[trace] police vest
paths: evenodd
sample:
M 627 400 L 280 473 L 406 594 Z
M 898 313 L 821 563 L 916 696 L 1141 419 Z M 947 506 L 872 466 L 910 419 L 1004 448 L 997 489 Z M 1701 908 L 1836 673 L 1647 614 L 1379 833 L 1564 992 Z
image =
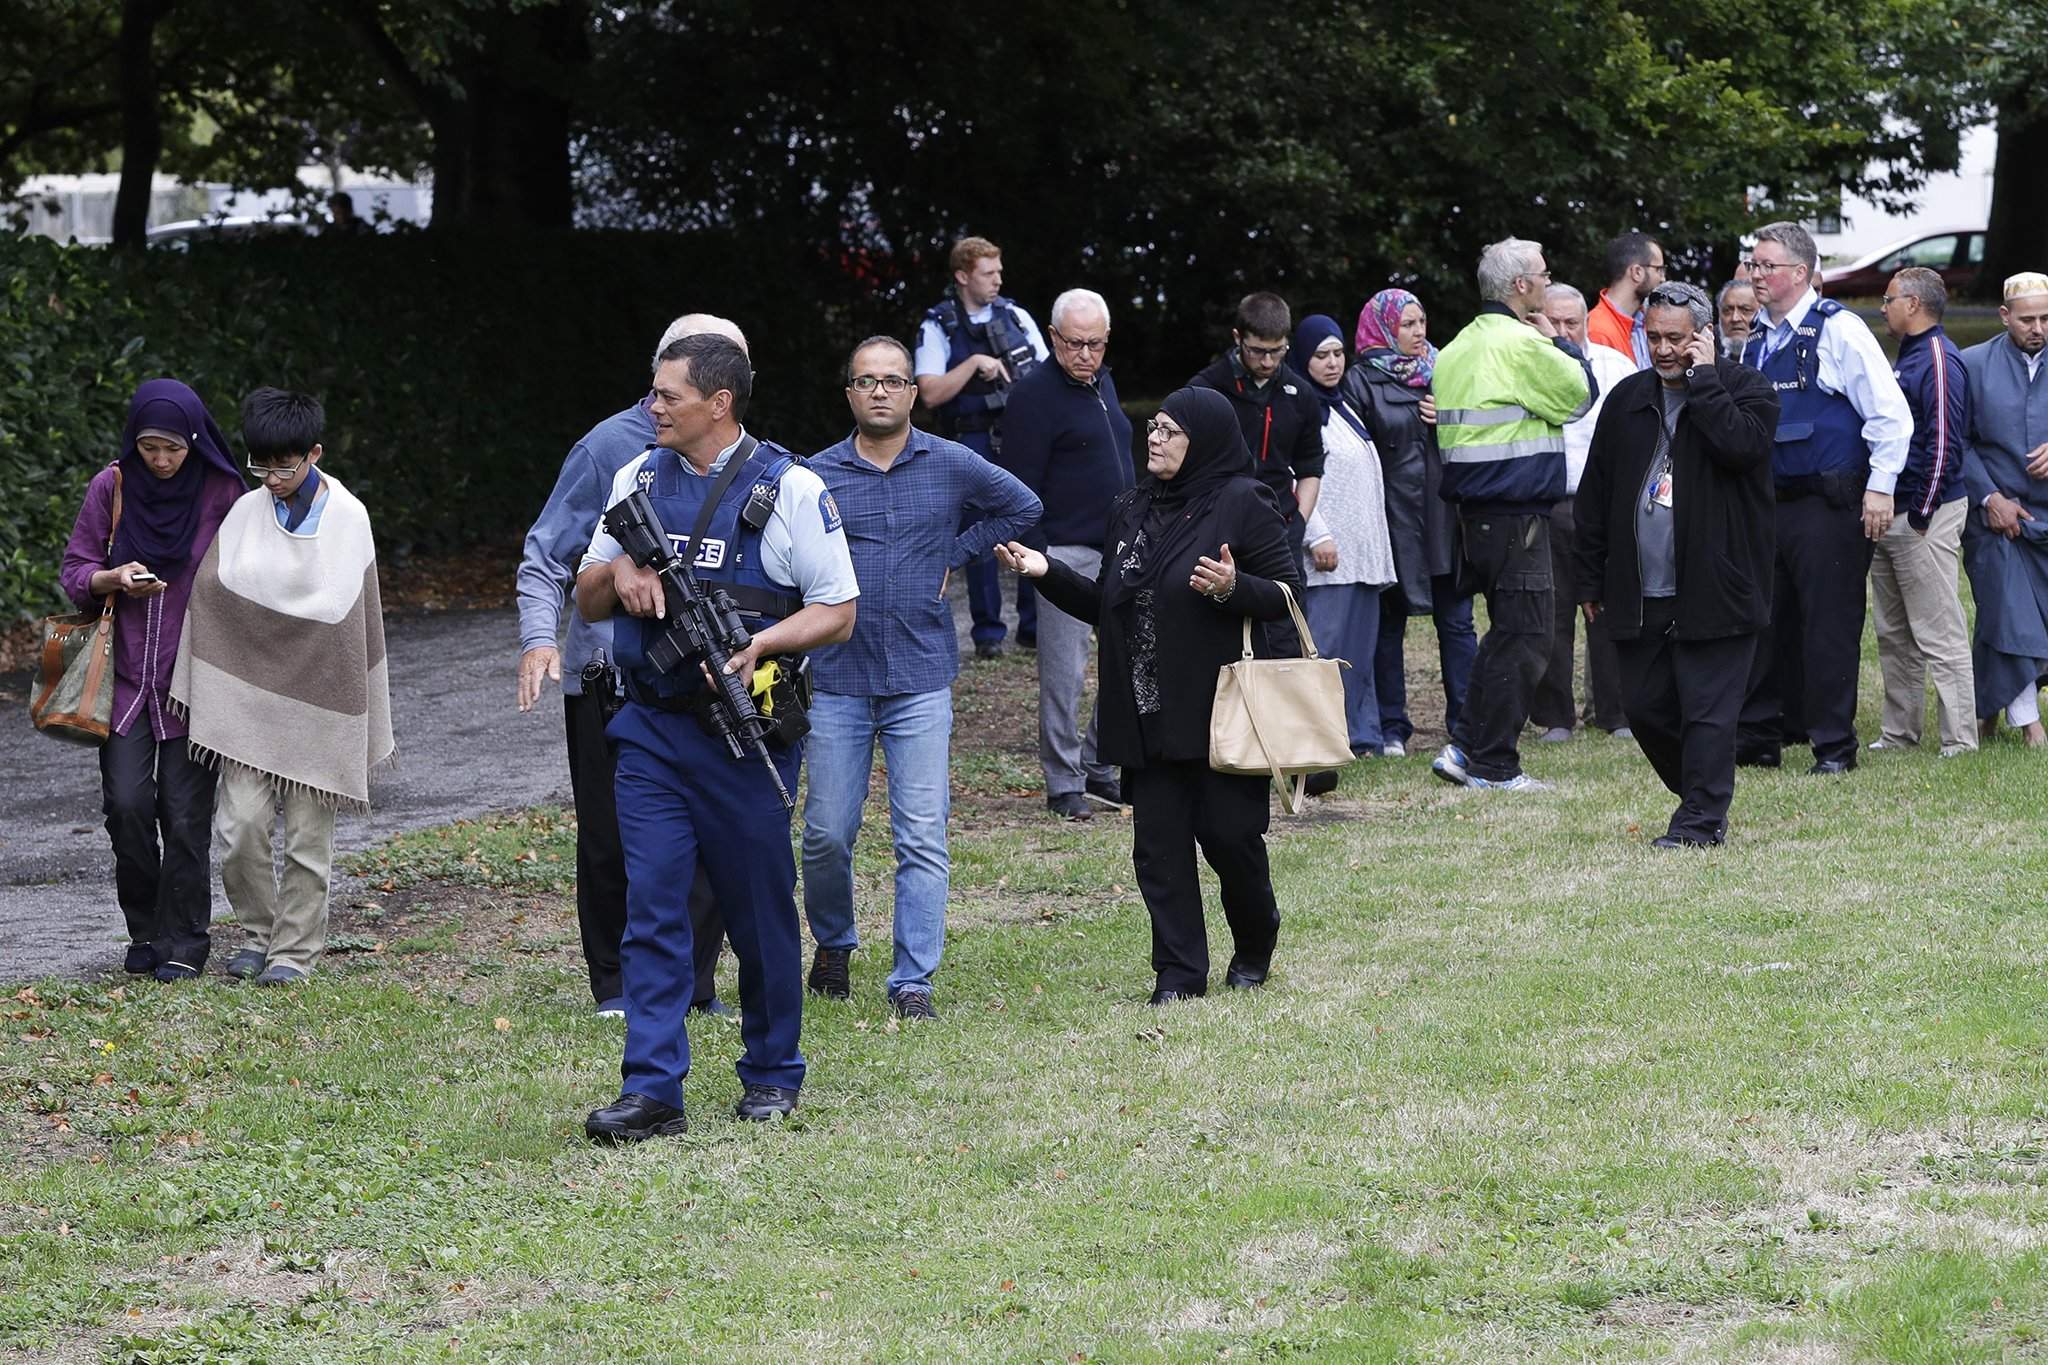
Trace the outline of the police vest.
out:
M 792 453 L 763 441 L 726 486 L 699 545 L 689 548 L 694 576 L 704 589 L 721 588 L 731 596 L 748 631 L 756 632 L 798 611 L 804 603 L 793 590 L 766 577 L 760 531 L 747 525 L 741 516 L 750 499 L 761 499 L 771 506 L 782 477 L 795 461 Z M 684 552 L 708 494 L 719 479 L 689 471 L 680 453 L 652 446 L 637 477 L 678 554 Z M 648 646 L 670 627 L 670 621 L 622 615 L 614 616 L 614 658 L 638 696 L 680 698 L 704 687 L 700 674 L 688 667 L 663 677 L 648 662 Z
M 1780 482 L 1843 471 L 1867 470 L 1871 453 L 1862 433 L 1863 419 L 1844 395 L 1826 393 L 1819 385 L 1818 343 L 1828 321 L 1845 310 L 1836 299 L 1819 299 L 1789 341 L 1764 361 L 1761 353 L 1767 332 L 1751 338 L 1743 350 L 1743 363 L 1757 369 L 1772 381 L 1781 405 L 1772 460 L 1773 477 Z
M 925 319 L 937 323 L 949 346 L 947 365 L 949 371 L 974 355 L 996 355 L 1008 365 L 1013 379 L 1021 379 L 1040 364 L 1026 327 L 1012 300 L 999 296 L 993 303 L 989 321 L 971 324 L 956 295 L 950 295 L 925 313 Z M 949 434 L 987 430 L 998 424 L 1006 400 L 1005 385 L 974 375 L 951 401 L 936 408 Z

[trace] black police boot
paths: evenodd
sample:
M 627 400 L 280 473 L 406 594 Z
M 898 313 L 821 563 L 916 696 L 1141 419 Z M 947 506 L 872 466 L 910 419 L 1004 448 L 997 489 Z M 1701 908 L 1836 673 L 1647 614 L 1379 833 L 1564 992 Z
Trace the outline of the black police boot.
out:
M 807 983 L 810 992 L 831 998 L 844 1000 L 850 998 L 849 949 L 820 947 L 815 952 Z
M 735 1116 L 743 1120 L 763 1121 L 790 1116 L 797 1106 L 799 1091 L 795 1088 L 753 1084 L 748 1084 L 735 1107 Z
M 643 1141 L 654 1136 L 678 1135 L 687 1131 L 687 1122 L 684 1110 L 634 1092 L 625 1092 L 617 1101 L 590 1114 L 585 1123 L 586 1137 L 595 1142 L 627 1143 Z

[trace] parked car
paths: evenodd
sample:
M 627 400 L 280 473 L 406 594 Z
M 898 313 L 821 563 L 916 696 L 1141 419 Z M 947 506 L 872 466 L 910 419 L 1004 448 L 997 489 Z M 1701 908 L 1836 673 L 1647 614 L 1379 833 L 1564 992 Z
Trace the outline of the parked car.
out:
M 1937 271 L 1952 294 L 1967 291 L 1979 273 L 1985 254 L 1986 232 L 1982 228 L 1950 230 L 1901 240 L 1852 261 L 1823 267 L 1821 289 L 1824 296 L 1840 298 L 1882 296 L 1893 274 L 1908 266 L 1923 266 Z
M 309 229 L 306 219 L 291 215 L 274 216 L 237 216 L 187 220 L 163 224 L 148 230 L 145 243 L 151 248 L 162 248 L 180 251 L 189 250 L 193 242 L 233 239 L 281 233 L 303 234 Z

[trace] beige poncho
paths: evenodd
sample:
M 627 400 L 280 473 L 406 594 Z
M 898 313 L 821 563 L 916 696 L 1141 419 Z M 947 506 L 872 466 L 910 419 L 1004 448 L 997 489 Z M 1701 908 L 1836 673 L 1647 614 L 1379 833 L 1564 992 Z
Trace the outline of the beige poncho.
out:
M 352 811 L 368 810 L 369 771 L 394 755 L 378 577 L 369 517 L 362 504 L 335 479 L 323 474 L 326 503 L 312 535 L 286 531 L 276 520 L 274 499 L 261 487 L 243 495 L 231 508 L 200 567 L 187 612 L 171 688 L 171 702 L 189 717 L 191 748 L 197 758 L 243 765 Z

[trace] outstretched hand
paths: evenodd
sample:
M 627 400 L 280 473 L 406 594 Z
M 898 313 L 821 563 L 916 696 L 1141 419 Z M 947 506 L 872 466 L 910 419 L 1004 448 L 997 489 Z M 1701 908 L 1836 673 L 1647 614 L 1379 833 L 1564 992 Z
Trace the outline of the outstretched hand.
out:
M 1201 556 L 1189 583 L 1194 590 L 1217 600 L 1227 598 L 1235 588 L 1237 572 L 1229 545 L 1221 545 L 1217 558 Z
M 1015 541 L 994 546 L 996 556 L 1002 566 L 1013 571 L 1026 578 L 1042 578 L 1049 570 L 1049 562 L 1043 553 Z

